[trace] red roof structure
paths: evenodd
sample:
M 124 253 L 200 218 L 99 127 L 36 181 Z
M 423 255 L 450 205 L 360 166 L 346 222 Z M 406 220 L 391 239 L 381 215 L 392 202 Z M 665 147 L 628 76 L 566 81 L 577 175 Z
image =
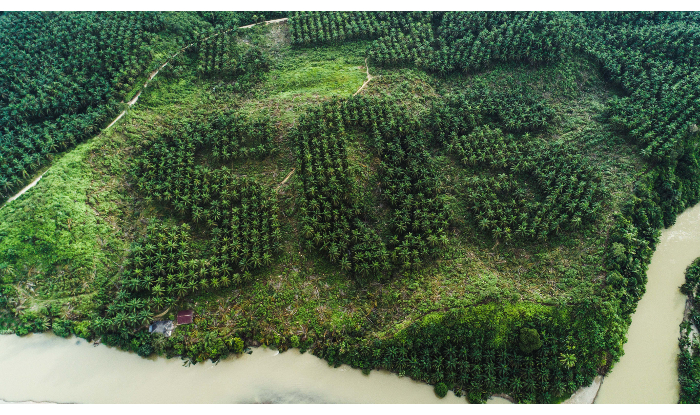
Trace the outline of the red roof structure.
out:
M 184 311 L 179 311 L 177 314 L 177 323 L 178 325 L 187 324 L 191 324 L 193 321 L 193 314 L 194 314 L 193 310 L 182 310 Z

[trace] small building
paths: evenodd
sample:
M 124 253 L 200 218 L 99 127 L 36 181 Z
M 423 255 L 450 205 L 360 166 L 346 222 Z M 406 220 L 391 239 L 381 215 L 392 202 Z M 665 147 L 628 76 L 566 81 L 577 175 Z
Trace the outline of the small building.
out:
M 193 310 L 182 310 L 184 311 L 179 311 L 177 314 L 177 323 L 178 325 L 191 324 L 193 321 L 193 317 L 194 313 Z
M 159 333 L 167 337 L 170 337 L 174 328 L 173 322 L 169 320 L 164 321 L 157 321 L 149 326 L 149 333 Z

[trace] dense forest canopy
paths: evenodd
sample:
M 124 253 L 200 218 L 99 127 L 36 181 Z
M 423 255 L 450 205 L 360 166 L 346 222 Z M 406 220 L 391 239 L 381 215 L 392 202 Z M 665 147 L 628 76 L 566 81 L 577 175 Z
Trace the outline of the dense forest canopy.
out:
M 506 393 L 521 402 L 558 402 L 618 362 L 631 316 L 645 289 L 647 268 L 661 228 L 673 224 L 677 214 L 700 200 L 699 130 L 700 106 L 700 14 L 671 12 L 309 12 L 101 13 L 6 13 L 0 17 L 0 203 L 48 165 L 52 170 L 39 184 L 44 193 L 30 193 L 0 209 L 0 328 L 22 334 L 50 330 L 61 336 L 73 334 L 147 355 L 181 356 L 187 363 L 216 360 L 254 345 L 307 349 L 334 365 L 347 364 L 365 371 L 385 369 L 436 385 L 440 395 L 450 389 L 476 403 L 495 393 Z M 170 338 L 151 336 L 145 327 L 188 306 L 196 310 L 195 324 L 179 327 Z M 168 62 L 123 120 L 91 141 L 141 89 L 149 74 Z M 286 23 L 241 29 L 237 27 L 288 16 Z

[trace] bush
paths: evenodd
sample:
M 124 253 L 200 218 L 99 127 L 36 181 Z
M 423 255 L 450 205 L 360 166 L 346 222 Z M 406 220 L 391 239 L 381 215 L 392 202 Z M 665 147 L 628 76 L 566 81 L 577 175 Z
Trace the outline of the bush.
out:
M 66 338 L 71 335 L 71 329 L 72 323 L 68 320 L 63 319 L 59 320 L 55 320 L 52 325 L 53 333 L 57 336 Z
M 237 354 L 241 354 L 243 352 L 244 346 L 244 341 L 238 337 L 235 337 L 233 341 L 233 352 Z
M 542 346 L 542 342 L 540 338 L 539 334 L 536 329 L 522 328 L 520 332 L 520 348 L 523 352 L 528 353 L 538 349 Z
M 606 283 L 611 286 L 618 288 L 622 286 L 624 281 L 624 280 L 620 273 L 616 271 L 611 271 L 613 272 L 609 272 L 606 278 Z
M 73 325 L 73 330 L 76 335 L 77 336 L 86 340 L 89 341 L 93 338 L 93 333 L 91 329 L 91 323 L 88 319 L 87 321 L 78 322 Z
M 481 393 L 473 392 L 469 392 L 467 395 L 467 400 L 472 404 L 482 404 L 486 402 L 486 400 L 485 396 Z
M 157 353 L 161 357 L 165 351 L 168 345 L 168 338 L 163 335 L 159 333 L 153 333 L 152 336 L 152 342 L 154 349 L 155 353 Z
M 151 342 L 143 342 L 137 349 L 137 354 L 142 357 L 147 357 L 154 353 L 155 350 Z
M 435 385 L 435 393 L 438 397 L 443 398 L 445 397 L 448 391 L 447 384 L 441 382 Z
M 298 336 L 294 335 L 290 338 L 291 347 L 295 348 L 299 347 L 299 341 L 300 343 Z

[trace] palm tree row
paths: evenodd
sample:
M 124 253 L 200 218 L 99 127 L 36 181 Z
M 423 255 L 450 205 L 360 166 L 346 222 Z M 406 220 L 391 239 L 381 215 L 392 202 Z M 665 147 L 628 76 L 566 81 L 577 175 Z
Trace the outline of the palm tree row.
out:
M 349 168 L 347 154 L 347 138 L 344 124 L 334 102 L 313 110 L 301 118 L 298 129 L 294 132 L 303 185 L 303 191 L 298 202 L 301 215 L 302 233 L 312 246 L 316 246 L 326 253 L 331 261 L 338 263 L 344 270 L 352 271 L 361 276 L 376 275 L 381 272 L 388 271 L 388 256 L 385 248 L 374 230 L 370 228 L 362 221 L 367 219 L 366 207 L 358 203 L 357 196 L 359 188 L 354 176 L 355 172 Z
M 428 257 L 434 257 L 446 241 L 447 215 L 445 204 L 440 195 L 438 182 L 423 140 L 416 136 L 405 135 L 412 123 L 399 115 L 400 111 L 386 101 L 362 98 L 354 98 L 344 101 L 334 100 L 304 116 L 295 135 L 298 148 L 297 155 L 303 180 L 303 193 L 299 200 L 303 235 L 343 268 L 360 276 L 376 275 L 396 269 L 416 268 Z M 381 185 L 381 195 L 393 212 L 386 223 L 389 236 L 385 242 L 378 235 L 382 233 L 368 217 L 369 206 L 364 206 L 357 198 L 359 190 L 354 169 L 349 166 L 347 157 L 348 130 L 357 130 L 366 137 L 363 144 L 383 157 L 378 173 L 386 178 Z
M 691 151 L 693 139 L 700 133 L 698 114 L 700 110 L 697 95 L 700 74 L 696 67 L 700 52 L 698 45 L 700 21 L 696 14 L 669 12 L 629 13 L 503 12 L 458 12 L 430 13 L 426 12 L 385 16 L 378 13 L 374 15 L 386 24 L 384 31 L 368 37 L 377 39 L 368 50 L 368 56 L 379 64 L 388 65 L 411 64 L 444 75 L 456 71 L 468 72 L 480 71 L 496 63 L 521 62 L 540 64 L 558 60 L 574 51 L 581 51 L 598 61 L 609 79 L 623 88 L 629 95 L 610 99 L 607 112 L 613 125 L 630 136 L 640 145 L 643 155 L 657 161 L 676 160 Z M 316 12 L 299 14 L 290 19 L 298 44 L 324 43 L 321 33 L 328 32 L 339 21 L 362 19 L 364 15 L 350 15 L 339 13 Z M 304 27 L 306 21 L 312 22 L 311 29 Z
M 213 161 L 225 162 L 233 160 L 234 154 L 240 155 L 255 153 L 261 156 L 265 154 L 275 129 L 266 120 L 249 120 L 237 113 L 226 113 L 206 118 L 185 119 L 156 132 L 157 140 L 143 143 L 134 174 L 137 188 L 147 194 L 146 198 L 172 206 L 183 218 L 209 229 L 213 237 L 212 242 L 234 270 L 246 271 L 269 265 L 273 253 L 278 249 L 281 236 L 276 193 L 260 185 L 253 178 L 237 176 L 227 165 L 216 168 L 195 164 L 196 156 L 213 143 L 224 146 L 222 152 L 212 152 Z M 260 143 L 249 152 L 241 151 L 244 142 Z M 232 153 L 227 153 L 230 146 Z
M 429 21 L 431 14 L 422 12 L 294 12 L 289 19 L 290 33 L 293 45 L 304 46 L 331 43 L 335 44 L 358 39 L 375 39 L 381 36 L 387 35 L 392 28 L 403 28 L 408 27 L 415 21 Z
M 420 267 L 423 260 L 437 257 L 447 242 L 447 232 L 449 225 L 449 217 L 437 170 L 427 149 L 425 140 L 418 135 L 412 135 L 388 138 L 382 141 L 385 146 L 383 159 L 380 168 L 381 175 L 385 177 L 383 185 L 383 196 L 393 210 L 388 223 L 392 234 L 389 245 L 393 262 L 404 269 Z
M 571 51 L 574 45 L 571 34 L 574 23 L 566 13 L 550 12 L 446 12 L 437 31 L 439 33 L 437 41 L 440 47 L 435 50 L 434 58 L 428 69 L 441 74 L 446 74 L 454 71 L 471 72 L 479 71 L 495 63 L 516 62 L 520 61 L 532 64 L 539 64 L 558 60 Z
M 614 32 L 608 32 L 605 26 L 592 32 L 593 41 L 587 51 L 603 65 L 606 76 L 627 91 L 630 95 L 611 99 L 607 106 L 611 124 L 631 137 L 640 146 L 642 155 L 657 161 L 674 160 L 693 150 L 688 148 L 698 134 L 700 104 L 697 86 L 700 82 L 700 72 L 697 68 L 696 59 L 700 54 L 700 46 L 683 46 L 693 44 L 691 39 L 700 35 L 700 24 L 676 23 L 672 25 L 634 27 L 626 26 L 616 27 Z
M 236 113 L 219 113 L 182 119 L 152 132 L 151 138 L 141 142 L 134 177 L 137 189 L 146 195 L 146 199 L 172 206 L 181 217 L 204 229 L 210 235 L 207 244 L 192 243 L 189 223 L 174 228 L 156 224 L 149 227 L 147 237 L 134 246 L 121 276 L 114 302 L 106 307 L 103 315 L 95 320 L 95 330 L 99 333 L 116 333 L 127 339 L 141 326 L 149 322 L 157 312 L 168 307 L 177 299 L 201 290 L 216 290 L 239 285 L 251 279 L 251 271 L 271 265 L 281 239 L 276 193 L 260 185 L 251 178 L 237 175 L 227 166 L 214 167 L 199 165 L 195 162 L 205 148 L 217 143 L 224 153 L 230 149 L 235 155 L 212 152 L 209 165 L 230 161 L 250 152 L 241 151 L 245 143 L 257 144 L 251 151 L 264 155 L 275 130 L 267 120 L 251 120 Z
M 414 22 L 405 33 L 399 29 L 391 28 L 388 34 L 379 38 L 368 48 L 367 55 L 373 63 L 383 66 L 393 66 L 409 64 L 414 65 L 420 68 L 428 68 L 434 57 L 434 51 L 431 45 L 434 41 L 433 30 L 430 22 Z
M 428 118 L 435 145 L 449 145 L 453 140 L 454 135 L 463 135 L 468 134 L 477 126 L 489 123 L 495 123 L 502 129 L 508 132 L 518 133 L 542 131 L 553 125 L 554 111 L 546 101 L 527 89 L 517 89 L 506 92 L 497 91 L 487 88 L 473 88 L 466 92 L 449 96 L 434 103 Z
M 527 139 L 527 135 L 521 141 L 512 136 L 504 136 L 500 130 L 485 126 L 477 127 L 467 136 L 455 137 L 448 147 L 464 165 L 474 168 L 486 167 L 493 176 L 470 176 L 465 183 L 467 199 L 480 228 L 489 231 L 494 237 L 509 240 L 513 237 L 547 239 L 550 235 L 580 228 L 593 222 L 600 211 L 604 190 L 600 184 L 600 176 L 579 156 L 574 155 L 570 148 Z
M 559 60 L 573 49 L 575 43 L 572 28 L 578 23 L 569 13 L 537 12 L 443 12 L 382 13 L 304 12 L 290 17 L 292 41 L 296 45 L 306 45 L 341 42 L 354 39 L 377 39 L 368 50 L 368 55 L 374 62 L 390 66 L 410 64 L 444 75 L 455 71 L 472 72 L 484 69 L 494 63 L 520 61 L 537 64 Z

